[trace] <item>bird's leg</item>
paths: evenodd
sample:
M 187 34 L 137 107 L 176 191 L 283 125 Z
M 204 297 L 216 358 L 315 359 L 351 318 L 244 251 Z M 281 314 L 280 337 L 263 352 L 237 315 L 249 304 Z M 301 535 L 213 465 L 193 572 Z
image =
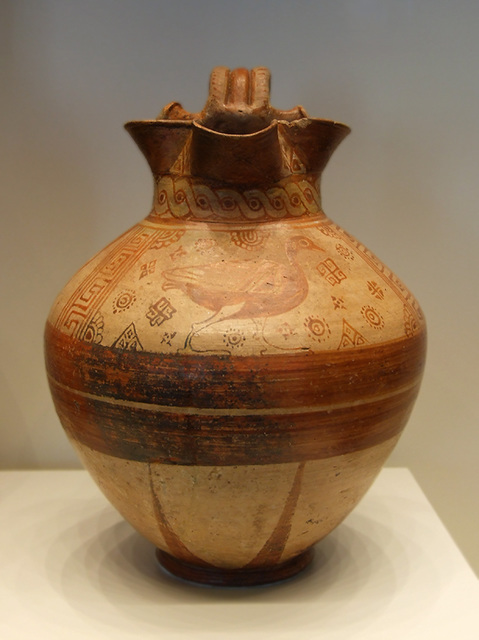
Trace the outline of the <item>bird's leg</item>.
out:
M 203 329 L 214 321 L 219 312 L 218 311 L 205 320 L 200 322 L 196 322 L 191 324 L 191 328 L 185 340 L 184 349 L 192 348 L 191 343 L 192 338 L 196 335 Z
M 199 322 L 195 322 L 191 324 L 191 328 L 186 338 L 184 347 L 185 349 L 189 348 L 193 350 L 191 346 L 191 341 L 194 336 L 199 334 L 201 330 L 202 330 L 214 322 L 220 311 L 218 311 L 205 320 Z
M 193 350 L 194 351 L 202 351 L 204 350 L 195 349 L 191 344 L 193 337 L 197 336 L 208 327 L 212 325 L 232 317 L 239 312 L 244 305 L 244 301 L 237 304 L 224 307 L 219 310 L 211 316 L 202 321 L 191 324 L 191 329 L 186 338 L 184 348 Z M 203 351 L 214 351 L 214 349 L 206 349 Z M 227 351 L 222 349 L 222 352 L 230 353 Z

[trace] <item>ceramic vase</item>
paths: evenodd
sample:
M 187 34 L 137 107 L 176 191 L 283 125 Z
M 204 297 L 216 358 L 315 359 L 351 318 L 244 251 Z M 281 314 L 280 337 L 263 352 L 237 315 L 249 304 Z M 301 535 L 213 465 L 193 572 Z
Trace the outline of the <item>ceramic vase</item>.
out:
M 95 256 L 70 280 L 53 305 L 46 326 L 46 361 L 51 391 L 61 423 L 84 464 L 112 504 L 134 528 L 154 544 L 161 564 L 172 574 L 194 581 L 218 585 L 246 585 L 275 582 L 296 574 L 311 561 L 314 545 L 334 529 L 358 503 L 380 470 L 406 424 L 419 388 L 425 356 L 425 323 L 419 305 L 408 289 L 370 250 L 327 217 L 321 208 L 320 177 L 329 157 L 350 130 L 342 123 L 309 117 L 300 106 L 287 112 L 272 108 L 269 101 L 270 74 L 266 68 L 228 70 L 220 66 L 211 73 L 208 101 L 200 114 L 187 113 L 177 102 L 167 105 L 156 120 L 128 122 L 125 126 L 147 159 L 155 180 L 153 205 L 149 215 Z

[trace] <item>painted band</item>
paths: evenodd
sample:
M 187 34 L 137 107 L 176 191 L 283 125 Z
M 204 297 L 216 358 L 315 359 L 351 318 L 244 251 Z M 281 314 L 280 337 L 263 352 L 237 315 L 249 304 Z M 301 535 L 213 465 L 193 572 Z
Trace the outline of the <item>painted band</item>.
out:
M 164 354 L 144 352 L 131 352 L 80 341 L 46 325 L 46 357 L 49 376 L 72 389 L 99 396 L 173 407 L 187 407 L 193 405 L 198 409 L 253 409 L 301 407 L 358 402 L 364 399 L 375 398 L 415 383 L 422 375 L 426 337 L 422 333 L 412 337 L 395 340 L 385 344 L 323 352 L 239 357 L 186 354 Z
M 87 344 L 47 328 L 47 363 L 52 393 L 62 424 L 70 437 L 100 452 L 131 460 L 191 465 L 225 465 L 297 462 L 346 454 L 377 445 L 399 434 L 407 422 L 421 379 L 424 343 L 419 339 L 395 342 L 380 346 L 306 355 L 257 357 L 185 356 L 178 357 L 144 352 L 134 354 L 96 345 Z
M 59 416 L 66 431 L 71 438 L 97 451 L 116 457 L 145 462 L 160 462 L 166 464 L 201 465 L 222 465 L 263 464 L 304 461 L 342 455 L 375 446 L 399 434 L 405 426 L 420 384 L 376 401 L 350 406 L 319 408 L 315 411 L 288 413 L 252 413 L 245 415 L 210 415 L 175 412 L 152 411 L 138 406 L 126 406 L 120 402 L 91 397 L 52 383 L 52 392 Z

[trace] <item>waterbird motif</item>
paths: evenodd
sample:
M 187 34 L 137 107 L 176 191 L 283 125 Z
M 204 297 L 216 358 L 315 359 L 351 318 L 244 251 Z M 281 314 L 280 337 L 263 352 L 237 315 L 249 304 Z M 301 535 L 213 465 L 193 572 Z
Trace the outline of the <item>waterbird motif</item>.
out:
M 204 320 L 193 324 L 185 342 L 185 348 L 191 347 L 191 338 L 213 324 L 228 319 L 254 319 L 280 315 L 293 309 L 306 299 L 308 292 L 308 283 L 302 267 L 298 261 L 297 255 L 300 250 L 325 251 L 306 236 L 294 236 L 285 243 L 286 263 L 269 260 L 240 260 L 220 261 L 203 265 L 182 267 L 163 271 L 164 281 L 163 290 L 179 289 L 197 304 L 214 313 Z

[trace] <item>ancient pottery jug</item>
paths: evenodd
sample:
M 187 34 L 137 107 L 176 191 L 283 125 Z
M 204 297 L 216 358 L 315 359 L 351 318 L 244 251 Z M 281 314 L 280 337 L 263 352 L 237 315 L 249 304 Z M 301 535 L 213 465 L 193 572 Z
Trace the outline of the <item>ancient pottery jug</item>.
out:
M 168 104 L 156 120 L 128 122 L 125 126 L 147 159 L 155 180 L 153 207 L 150 214 L 93 258 L 70 280 L 53 305 L 46 325 L 46 362 L 52 394 L 60 420 L 77 453 L 106 496 L 130 524 L 157 547 L 160 563 L 171 573 L 200 583 L 244 585 L 273 582 L 296 574 L 311 561 L 313 546 L 343 520 L 365 493 L 401 435 L 418 392 L 425 354 L 425 324 L 418 302 L 400 280 L 362 244 L 325 216 L 321 207 L 319 178 L 331 154 L 350 129 L 341 123 L 308 117 L 301 107 L 284 112 L 270 107 L 268 69 L 234 70 L 218 67 L 212 71 L 208 101 L 200 114 L 187 113 L 178 103 Z

